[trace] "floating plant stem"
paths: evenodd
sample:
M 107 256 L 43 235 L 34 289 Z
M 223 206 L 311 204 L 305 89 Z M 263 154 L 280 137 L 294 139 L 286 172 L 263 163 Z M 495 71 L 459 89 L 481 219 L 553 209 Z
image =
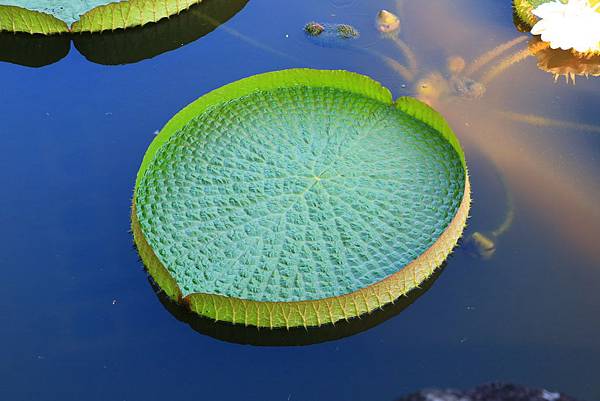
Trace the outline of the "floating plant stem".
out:
M 512 193 L 506 184 L 504 177 L 498 172 L 499 179 L 502 183 L 506 196 L 506 209 L 503 221 L 498 227 L 491 232 L 494 238 L 498 238 L 509 230 L 514 220 L 515 212 L 514 202 L 513 198 Z
M 471 76 L 494 59 L 498 57 L 502 54 L 518 44 L 519 44 L 527 40 L 529 38 L 526 36 L 520 36 L 516 38 L 499 45 L 483 54 L 478 57 L 467 66 L 465 70 L 465 75 Z
M 373 49 L 367 49 L 367 48 L 363 50 L 371 54 L 379 59 L 391 69 L 398 74 L 405 80 L 408 82 L 412 82 L 415 77 L 415 72 L 394 59 L 379 52 Z
M 504 59 L 499 63 L 493 67 L 488 70 L 483 76 L 480 81 L 485 85 L 489 84 L 490 82 L 504 71 L 514 64 L 519 62 L 525 59 L 530 56 L 537 54 L 538 52 L 548 48 L 548 44 L 544 42 L 540 42 L 536 44 L 518 52 Z
M 513 223 L 515 215 L 515 210 L 513 197 L 510 189 L 507 184 L 503 175 L 494 163 L 494 170 L 505 195 L 506 203 L 504 216 L 500 225 L 491 231 L 476 231 L 467 238 L 465 245 L 468 252 L 483 259 L 488 259 L 492 257 L 496 251 L 499 238 L 509 230 Z
M 401 51 L 405 57 L 408 63 L 408 68 L 414 76 L 417 71 L 418 65 L 416 56 L 412 50 L 405 42 L 395 35 L 388 37 L 397 47 Z

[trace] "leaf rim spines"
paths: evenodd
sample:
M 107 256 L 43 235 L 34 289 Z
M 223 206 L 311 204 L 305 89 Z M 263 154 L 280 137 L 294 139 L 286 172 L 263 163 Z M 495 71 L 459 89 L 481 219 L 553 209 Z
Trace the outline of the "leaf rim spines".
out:
M 149 147 L 137 177 L 136 190 L 147 166 L 165 142 L 191 119 L 201 114 L 211 107 L 233 99 L 265 89 L 287 87 L 310 83 L 310 78 L 329 78 L 340 74 L 343 79 L 356 80 L 366 86 L 370 96 L 392 106 L 429 126 L 442 135 L 453 147 L 459 156 L 464 169 L 465 185 L 460 205 L 451 222 L 431 247 L 401 270 L 371 285 L 350 293 L 339 296 L 309 301 L 277 302 L 266 302 L 241 299 L 214 294 L 192 293 L 182 299 L 194 313 L 218 320 L 224 316 L 231 316 L 226 322 L 270 328 L 318 326 L 360 316 L 389 304 L 418 286 L 435 272 L 451 252 L 461 236 L 467 219 L 471 200 L 469 177 L 463 151 L 457 138 L 443 116 L 427 105 L 413 98 L 402 97 L 393 102 L 390 91 L 376 81 L 361 75 L 341 70 L 325 70 L 293 69 L 262 74 L 237 81 L 208 93 L 184 108 L 169 121 Z M 330 306 L 337 302 L 341 308 L 333 313 Z M 344 305 L 351 303 L 355 311 L 348 313 Z M 228 310 L 223 314 L 218 311 L 217 303 Z M 138 224 L 135 212 L 132 216 L 132 224 Z M 206 307 L 208 299 L 215 307 L 211 309 Z M 318 79 L 319 87 L 330 87 Z M 326 308 L 328 316 L 320 316 Z M 409 274 L 418 275 L 409 281 Z M 317 74 L 307 79 L 306 75 Z
M 134 234 L 134 240 L 140 252 L 140 256 L 152 277 L 172 300 L 186 305 L 192 312 L 211 319 L 236 324 L 250 325 L 263 328 L 317 327 L 328 324 L 334 324 L 339 321 L 356 318 L 392 303 L 416 288 L 439 268 L 457 244 L 465 228 L 471 203 L 470 180 L 465 173 L 465 186 L 462 201 L 452 221 L 438 238 L 435 243 L 416 259 L 399 271 L 371 285 L 344 295 L 317 300 L 290 302 L 265 302 L 241 299 L 214 294 L 194 293 L 183 297 L 173 278 L 158 260 L 145 240 L 135 213 L 135 201 L 132 210 L 132 227 Z M 307 310 L 320 311 L 326 309 L 321 306 L 336 303 L 340 303 L 340 311 L 324 316 L 306 312 Z M 419 281 L 407 285 L 409 275 L 413 274 L 418 270 L 424 273 Z M 354 313 L 347 313 L 345 305 L 350 302 L 354 307 Z M 173 291 L 165 290 L 165 285 L 175 286 L 178 290 L 173 296 Z M 261 315 L 261 309 L 275 312 L 274 316 L 267 314 Z M 224 316 L 231 316 L 231 319 L 219 319 Z M 221 313 L 217 310 L 226 309 L 225 313 Z M 207 308 L 207 304 L 212 304 L 213 308 Z M 152 272 L 161 272 L 158 276 Z M 380 300 L 387 296 L 387 301 Z

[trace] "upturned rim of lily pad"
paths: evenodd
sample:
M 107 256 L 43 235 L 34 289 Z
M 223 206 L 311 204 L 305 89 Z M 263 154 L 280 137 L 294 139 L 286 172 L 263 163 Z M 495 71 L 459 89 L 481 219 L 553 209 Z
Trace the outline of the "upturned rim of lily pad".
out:
M 271 328 L 282 327 L 317 326 L 357 317 L 389 304 L 418 286 L 440 267 L 456 245 L 465 227 L 471 202 L 469 177 L 463 151 L 457 138 L 443 117 L 429 106 L 414 98 L 401 97 L 394 101 L 389 90 L 370 78 L 359 74 L 341 70 L 291 69 L 260 74 L 239 80 L 207 93 L 181 110 L 168 122 L 151 143 L 143 159 L 137 176 L 132 205 L 132 229 L 135 243 L 141 258 L 149 274 L 169 298 L 188 306 L 191 311 L 206 317 L 225 322 Z M 464 173 L 463 194 L 455 213 L 450 222 L 430 247 L 398 271 L 371 285 L 342 295 L 319 299 L 283 302 L 259 301 L 206 293 L 192 293 L 184 294 L 178 284 L 157 256 L 146 238 L 139 220 L 136 204 L 136 194 L 144 175 L 163 146 L 189 122 L 209 110 L 236 99 L 255 93 L 299 86 L 336 89 L 367 97 L 395 108 L 430 127 L 452 146 L 458 157 Z

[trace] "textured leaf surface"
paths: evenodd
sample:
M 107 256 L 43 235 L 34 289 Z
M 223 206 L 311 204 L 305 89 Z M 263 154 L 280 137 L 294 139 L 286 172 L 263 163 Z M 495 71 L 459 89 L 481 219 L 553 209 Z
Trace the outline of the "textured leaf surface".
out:
M 33 34 L 38 33 L 47 35 L 68 32 L 68 27 L 65 22 L 49 14 L 20 7 L 0 4 L 0 31 L 5 31 L 17 33 L 20 32 Z
M 133 218 L 134 235 L 143 260 L 158 284 L 174 299 L 186 299 L 194 312 L 221 320 L 271 327 L 321 324 L 360 315 L 392 301 L 423 281 L 443 262 L 460 236 L 466 220 L 469 204 L 469 187 L 461 148 L 440 115 L 420 103 L 401 100 L 392 104 L 389 92 L 373 81 L 354 74 L 337 71 L 291 70 L 252 77 L 216 90 L 191 104 L 167 124 L 147 153 L 136 184 Z M 298 83 L 299 77 L 315 85 Z
M 423 123 L 374 100 L 333 89 L 292 88 L 254 94 L 213 109 L 191 122 L 164 146 L 146 173 L 136 195 L 139 219 L 147 240 L 180 286 L 185 296 L 191 293 L 209 293 L 259 301 L 285 302 L 332 297 L 355 291 L 379 281 L 409 263 L 430 247 L 452 219 L 462 198 L 464 173 L 460 159 L 446 140 Z
M 389 90 L 370 78 L 362 75 L 345 71 L 337 70 L 291 69 L 279 71 L 270 72 L 253 76 L 228 84 L 210 92 L 188 105 L 175 115 L 163 128 L 150 145 L 143 159 L 136 181 L 136 187 L 148 164 L 154 157 L 157 150 L 176 132 L 191 120 L 212 106 L 258 91 L 267 91 L 276 88 L 293 86 L 329 87 L 342 89 L 354 93 L 359 93 L 388 104 L 392 104 L 392 96 Z
M 203 0 L 128 0 L 116 3 L 113 3 L 95 8 L 80 17 L 81 18 L 73 24 L 71 30 L 74 32 L 100 32 L 108 30 L 124 29 L 139 26 L 158 21 L 169 16 L 178 14 L 193 5 L 201 2 Z

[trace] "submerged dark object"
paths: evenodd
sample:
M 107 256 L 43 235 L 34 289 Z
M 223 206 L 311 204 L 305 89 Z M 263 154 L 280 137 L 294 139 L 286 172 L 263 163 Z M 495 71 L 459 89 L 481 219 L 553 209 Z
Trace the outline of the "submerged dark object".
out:
M 491 258 L 494 254 L 496 250 L 496 243 L 495 245 L 496 238 L 493 234 L 476 231 L 471 236 L 467 237 L 464 241 L 464 249 L 470 254 L 474 256 L 485 260 Z
M 324 25 L 321 24 L 317 22 L 310 22 L 305 25 L 304 30 L 308 35 L 313 36 L 317 36 L 321 34 L 325 29 Z
M 336 28 L 337 33 L 340 37 L 345 39 L 356 38 L 360 35 L 357 29 L 352 26 L 348 24 L 339 24 Z
M 348 24 L 330 23 L 322 23 L 313 21 L 308 23 L 304 26 L 304 31 L 307 37 L 313 42 L 318 45 L 326 47 L 343 47 L 349 42 L 358 39 L 360 35 L 359 31 L 354 27 Z
M 573 398 L 560 393 L 538 388 L 531 388 L 515 384 L 497 382 L 495 383 L 484 384 L 468 390 L 444 389 L 425 389 L 398 399 L 397 401 L 578 401 Z

